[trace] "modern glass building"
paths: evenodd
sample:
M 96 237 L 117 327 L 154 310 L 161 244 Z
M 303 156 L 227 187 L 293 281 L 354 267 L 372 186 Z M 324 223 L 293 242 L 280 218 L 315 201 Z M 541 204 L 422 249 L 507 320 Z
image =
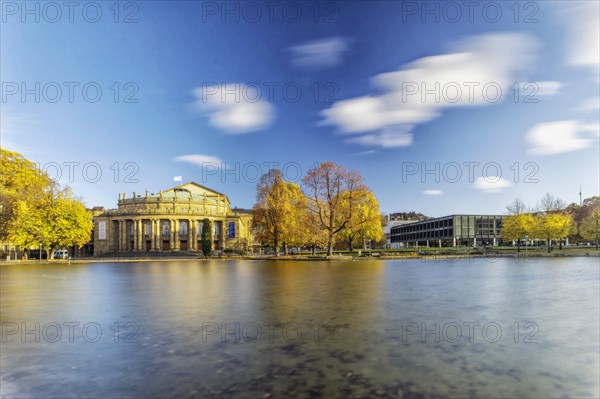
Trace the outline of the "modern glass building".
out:
M 504 216 L 498 215 L 452 215 L 391 227 L 390 239 L 393 247 L 404 246 L 434 246 L 438 247 L 449 246 L 472 246 L 489 245 L 496 246 L 501 243 L 500 232 Z

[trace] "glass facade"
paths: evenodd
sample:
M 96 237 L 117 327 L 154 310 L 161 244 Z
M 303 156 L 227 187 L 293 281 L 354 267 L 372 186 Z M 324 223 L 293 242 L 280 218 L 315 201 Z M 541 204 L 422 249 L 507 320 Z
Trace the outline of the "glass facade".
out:
M 498 245 L 500 238 L 500 232 L 503 216 L 497 215 L 451 215 L 449 216 L 391 227 L 390 243 L 414 243 L 419 245 L 424 242 L 433 241 L 443 241 L 445 245 L 473 245 L 474 242 L 478 245 Z

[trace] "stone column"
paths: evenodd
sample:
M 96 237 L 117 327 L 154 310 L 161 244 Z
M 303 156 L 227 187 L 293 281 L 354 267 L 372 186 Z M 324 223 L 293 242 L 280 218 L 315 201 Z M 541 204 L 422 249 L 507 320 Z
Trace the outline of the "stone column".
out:
M 453 240 L 453 247 L 456 247 L 457 246 L 456 237 L 454 237 Z
M 173 249 L 175 250 L 179 250 L 180 248 L 180 238 L 179 234 L 180 226 L 180 221 L 177 219 L 175 219 L 174 222 L 175 229 L 174 234 L 174 245 Z
M 439 246 L 438 244 L 439 248 L 443 247 L 442 246 L 442 241 L 440 238 L 438 241 Z
M 160 219 L 158 220 L 153 220 L 152 223 L 152 232 L 153 250 L 160 250 Z
M 169 233 L 170 239 L 170 250 L 173 250 L 175 246 L 175 223 L 174 219 L 170 219 L 169 221 L 170 229 L 170 235 Z
M 133 221 L 132 219 L 133 225 L 133 251 L 138 251 L 139 249 L 139 245 L 138 247 L 139 241 L 139 235 L 140 231 L 139 226 L 139 220 L 135 219 Z
M 123 221 L 121 220 L 117 220 L 117 240 L 116 246 L 117 244 L 117 251 L 121 251 L 122 250 L 123 232 L 123 226 L 122 228 Z
M 160 219 L 156 220 L 155 219 L 156 229 L 154 232 L 154 235 L 155 247 L 157 251 L 162 251 L 162 232 L 161 228 L 162 228 Z
M 140 251 L 144 251 L 145 249 L 145 225 L 144 221 L 140 219 L 138 222 L 139 229 L 138 240 L 138 250 Z
M 127 243 L 126 232 L 127 223 L 126 219 L 124 219 L 122 220 L 121 229 L 121 249 L 122 251 L 126 251 L 127 248 L 126 243 Z
M 473 240 L 473 247 L 477 247 L 476 237 L 474 237 Z
M 497 246 L 497 240 L 495 236 L 493 239 L 493 245 L 494 247 Z
M 189 245 L 188 248 L 192 250 L 196 250 L 196 243 L 197 239 L 196 238 L 196 221 L 192 219 L 189 223 L 188 238 Z

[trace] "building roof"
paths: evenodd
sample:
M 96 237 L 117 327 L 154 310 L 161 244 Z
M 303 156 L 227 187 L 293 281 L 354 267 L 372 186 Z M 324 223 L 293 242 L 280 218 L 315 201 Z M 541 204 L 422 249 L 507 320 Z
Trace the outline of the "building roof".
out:
M 166 190 L 163 190 L 158 193 L 149 194 L 148 197 L 160 197 L 160 196 L 170 198 L 178 197 L 183 198 L 191 197 L 194 198 L 201 199 L 206 196 L 221 196 L 225 198 L 229 203 L 229 198 L 224 194 L 194 182 L 189 182 L 173 187 Z

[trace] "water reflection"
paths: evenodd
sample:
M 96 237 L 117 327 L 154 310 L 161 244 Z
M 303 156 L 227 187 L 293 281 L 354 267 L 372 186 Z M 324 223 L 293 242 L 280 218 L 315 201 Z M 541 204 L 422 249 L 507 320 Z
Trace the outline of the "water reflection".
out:
M 530 264 L 504 259 L 489 263 L 484 260 L 456 261 L 385 261 L 332 263 L 284 262 L 190 261 L 53 265 L 2 265 L 0 318 L 2 323 L 1 391 L 2 397 L 110 397 L 187 396 L 210 397 L 284 396 L 415 397 L 457 396 L 496 397 L 598 397 L 599 393 L 599 274 L 597 258 L 545 259 Z M 56 325 L 63 331 L 57 340 Z

